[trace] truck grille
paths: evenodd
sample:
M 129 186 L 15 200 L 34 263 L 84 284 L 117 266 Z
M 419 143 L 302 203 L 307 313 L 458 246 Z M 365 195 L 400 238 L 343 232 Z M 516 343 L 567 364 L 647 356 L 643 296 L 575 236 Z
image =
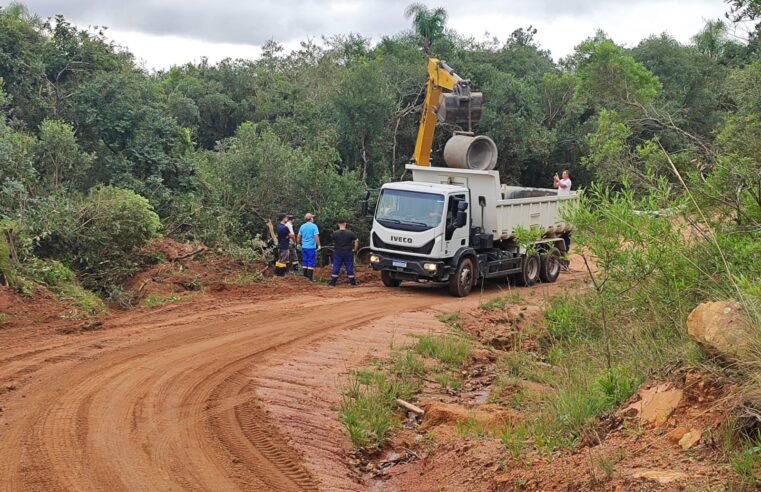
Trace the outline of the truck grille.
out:
M 422 254 L 430 254 L 434 245 L 435 239 L 433 239 L 419 247 L 412 247 L 386 243 L 379 239 L 376 233 L 372 233 L 372 237 L 373 247 L 403 252 Z

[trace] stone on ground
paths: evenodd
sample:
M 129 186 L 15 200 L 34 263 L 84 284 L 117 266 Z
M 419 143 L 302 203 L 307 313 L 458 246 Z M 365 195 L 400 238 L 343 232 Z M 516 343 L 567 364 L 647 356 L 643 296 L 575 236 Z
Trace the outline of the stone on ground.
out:
M 741 306 L 737 302 L 719 301 L 703 303 L 697 306 L 690 314 L 687 321 L 688 334 L 709 353 L 731 360 L 742 360 L 751 355 L 751 329 L 746 319 Z

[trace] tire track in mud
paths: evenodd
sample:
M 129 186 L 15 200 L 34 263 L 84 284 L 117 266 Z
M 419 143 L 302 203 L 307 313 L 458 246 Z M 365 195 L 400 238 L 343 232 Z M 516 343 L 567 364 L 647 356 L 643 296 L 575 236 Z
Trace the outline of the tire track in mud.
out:
M 371 288 L 332 291 L 330 298 L 312 295 L 290 295 L 289 299 L 253 304 L 241 301 L 224 305 L 185 306 L 152 316 L 133 316 L 101 332 L 91 332 L 62 340 L 60 335 L 25 336 L 25 344 L 35 342 L 41 346 L 31 351 L 16 342 L 14 351 L 0 365 L 0 381 L 24 378 L 19 388 L 0 395 L 0 473 L 2 490 L 232 490 L 311 490 L 320 486 L 299 448 L 293 449 L 289 426 L 278 419 L 268 419 L 258 399 L 261 387 L 279 388 L 260 376 L 273 359 L 289 360 L 292 355 L 336 332 L 361 333 L 358 328 L 398 311 L 423 308 L 439 295 L 384 291 L 384 302 L 366 302 Z M 285 376 L 286 380 L 310 379 L 310 365 Z M 379 343 L 383 335 L 379 331 L 372 340 L 355 339 L 360 343 Z M 338 353 L 324 363 L 339 363 L 342 356 Z M 320 408 L 327 402 L 314 395 Z M 95 343 L 109 339 L 107 346 Z M 302 399 L 302 407 L 311 406 Z
M 445 326 L 436 319 L 439 311 L 429 310 L 404 313 L 383 318 L 358 328 L 341 332 L 302 349 L 289 357 L 275 356 L 262 363 L 262 369 L 254 368 L 256 391 L 266 411 L 267 421 L 283 423 L 282 433 L 295 448 L 300 451 L 308 468 L 312 470 L 321 490 L 340 491 L 358 491 L 367 489 L 352 477 L 350 466 L 344 462 L 352 450 L 350 442 L 340 422 L 339 408 L 345 377 L 349 371 L 367 361 L 367 357 L 382 357 L 390 351 L 391 345 L 398 346 L 412 342 L 409 336 L 442 330 Z

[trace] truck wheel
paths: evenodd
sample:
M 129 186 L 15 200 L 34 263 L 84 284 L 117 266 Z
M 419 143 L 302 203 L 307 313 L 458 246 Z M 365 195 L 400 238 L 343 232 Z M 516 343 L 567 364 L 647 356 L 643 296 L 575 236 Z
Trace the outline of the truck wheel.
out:
M 542 282 L 548 283 L 552 283 L 556 281 L 560 273 L 561 265 L 561 253 L 557 248 L 553 248 L 542 255 L 540 275 Z
M 401 281 L 391 277 L 389 272 L 384 270 L 385 271 L 381 271 L 381 278 L 382 282 L 385 287 L 400 287 Z
M 466 297 L 470 292 L 473 285 L 475 272 L 473 260 L 466 257 L 460 261 L 456 270 L 449 280 L 449 291 L 453 296 L 460 297 Z
M 516 283 L 520 286 L 531 286 L 535 284 L 539 281 L 541 269 L 541 264 L 539 254 L 531 254 L 526 256 L 524 260 L 521 273 L 517 274 Z

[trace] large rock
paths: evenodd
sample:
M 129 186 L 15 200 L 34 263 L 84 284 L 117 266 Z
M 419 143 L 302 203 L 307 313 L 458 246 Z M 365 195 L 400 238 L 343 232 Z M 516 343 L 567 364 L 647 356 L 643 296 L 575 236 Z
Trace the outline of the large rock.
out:
M 483 406 L 476 409 L 470 409 L 460 405 L 435 402 L 432 402 L 421 405 L 426 410 L 420 430 L 427 430 L 440 425 L 453 424 L 461 424 L 471 421 L 490 430 L 498 429 L 505 425 L 507 422 L 515 420 L 515 416 L 510 412 L 503 410 L 498 410 L 489 406 Z
M 741 306 L 735 302 L 719 301 L 700 304 L 692 311 L 687 320 L 688 334 L 710 353 L 731 360 L 740 360 L 745 359 L 751 355 L 751 330 Z
M 623 410 L 623 415 L 630 417 L 638 417 L 642 423 L 660 426 L 664 424 L 679 405 L 683 396 L 683 390 L 672 388 L 670 384 L 666 383 L 650 388 L 642 389 L 639 393 L 639 400 Z
M 663 485 L 678 481 L 684 480 L 688 477 L 686 474 L 678 471 L 658 470 L 637 470 L 631 475 L 636 479 L 643 479 L 653 481 Z

